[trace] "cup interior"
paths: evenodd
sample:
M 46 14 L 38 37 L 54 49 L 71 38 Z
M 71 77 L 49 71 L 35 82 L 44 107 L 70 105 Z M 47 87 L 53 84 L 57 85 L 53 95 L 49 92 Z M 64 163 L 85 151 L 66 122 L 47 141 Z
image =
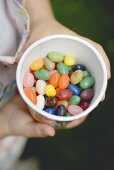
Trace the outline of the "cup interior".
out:
M 98 104 L 100 101 L 106 89 L 107 81 L 107 74 L 105 65 L 103 60 L 100 54 L 99 53 L 92 45 L 85 41 L 79 38 L 71 36 L 65 35 L 54 35 L 42 39 L 36 42 L 27 49 L 20 60 L 17 70 L 17 83 L 19 91 L 21 95 L 24 100 L 32 109 L 36 111 L 40 114 L 52 119 L 60 121 L 70 121 L 84 116 L 91 112 Z M 72 55 L 76 57 L 76 62 L 85 65 L 95 79 L 95 94 L 88 109 L 87 109 L 78 115 L 73 116 L 69 117 L 64 117 L 52 115 L 49 114 L 44 111 L 40 110 L 28 100 L 28 99 L 25 95 L 23 89 L 23 77 L 24 75 L 29 69 L 30 64 L 36 59 L 46 57 L 47 55 L 50 51 L 58 51 L 64 53 L 62 54 Z

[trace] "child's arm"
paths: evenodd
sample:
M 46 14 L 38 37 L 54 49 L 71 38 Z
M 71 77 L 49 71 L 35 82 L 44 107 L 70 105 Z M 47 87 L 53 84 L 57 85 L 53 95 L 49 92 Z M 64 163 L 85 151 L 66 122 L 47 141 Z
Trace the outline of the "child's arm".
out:
M 50 1 L 48 0 L 25 0 L 25 4 L 24 5 L 28 12 L 30 16 L 31 24 L 31 26 L 37 25 L 35 24 L 41 22 L 39 21 L 47 20 L 49 21 L 50 19 L 54 19 L 54 17 L 51 6 L 50 5 Z

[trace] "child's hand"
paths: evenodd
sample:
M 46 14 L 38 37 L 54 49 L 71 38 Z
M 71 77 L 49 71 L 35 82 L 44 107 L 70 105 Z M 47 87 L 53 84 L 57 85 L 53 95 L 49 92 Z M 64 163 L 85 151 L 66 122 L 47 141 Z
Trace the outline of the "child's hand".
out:
M 51 126 L 41 123 L 35 122 L 32 117 L 31 117 L 27 108 L 27 107 L 24 102 L 18 94 L 14 97 L 14 98 L 5 105 L 0 111 L 0 137 L 4 137 L 10 135 L 17 135 L 29 137 L 39 137 L 54 136 L 55 132 L 55 131 Z
M 110 73 L 110 64 L 108 58 L 101 45 L 98 44 L 87 38 L 81 36 L 70 30 L 64 26 L 54 19 L 47 20 L 46 18 L 46 20 L 44 19 L 32 26 L 31 27 L 31 32 L 27 42 L 26 43 L 20 55 L 18 56 L 22 57 L 21 56 L 26 49 L 33 43 L 39 39 L 43 38 L 43 37 L 55 34 L 66 34 L 76 36 L 86 40 L 87 41 L 95 47 L 99 52 L 103 58 L 104 61 L 106 65 L 107 69 L 108 76 L 107 79 L 110 79 L 111 74 Z M 81 124 L 86 118 L 85 116 L 84 118 L 82 118 L 78 120 L 74 121 L 67 126 L 67 128 L 70 128 L 75 127 Z

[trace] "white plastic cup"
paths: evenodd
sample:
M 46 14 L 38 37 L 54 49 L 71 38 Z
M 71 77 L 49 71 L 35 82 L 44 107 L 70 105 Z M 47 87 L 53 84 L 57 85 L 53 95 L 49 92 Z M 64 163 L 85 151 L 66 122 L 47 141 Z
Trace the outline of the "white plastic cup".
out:
M 84 40 L 77 37 L 72 36 L 68 35 L 53 35 L 44 38 L 34 43 L 25 51 L 20 60 L 18 64 L 16 76 L 18 89 L 23 99 L 28 106 L 30 111 L 32 115 L 37 121 L 41 120 L 45 118 L 49 120 L 53 120 L 57 122 L 55 125 L 59 126 L 72 121 L 83 117 L 89 114 L 92 110 L 96 108 L 101 100 L 105 92 L 107 85 L 107 72 L 106 67 L 101 55 L 100 54 L 96 49 L 96 48 Z M 60 116 L 52 115 L 44 111 L 37 108 L 26 96 L 23 90 L 23 77 L 24 75 L 29 69 L 30 64 L 36 59 L 46 57 L 47 55 L 50 51 L 56 51 L 61 52 L 65 54 L 71 54 L 76 57 L 77 63 L 79 63 L 85 65 L 95 79 L 95 94 L 88 109 L 77 115 L 73 116 Z

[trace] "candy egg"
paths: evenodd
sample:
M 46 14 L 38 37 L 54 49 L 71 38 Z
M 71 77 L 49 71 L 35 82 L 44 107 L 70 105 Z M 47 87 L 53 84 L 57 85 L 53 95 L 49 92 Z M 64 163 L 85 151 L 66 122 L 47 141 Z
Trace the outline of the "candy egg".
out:
M 69 84 L 68 88 L 71 92 L 72 91 L 73 94 L 75 95 L 79 95 L 81 90 L 80 89 L 79 87 L 73 84 Z
M 49 80 L 50 84 L 54 86 L 56 88 L 57 88 L 59 84 L 60 74 L 59 73 L 56 73 L 52 74 L 52 75 Z
M 25 94 L 32 103 L 37 104 L 37 98 L 36 93 L 31 89 L 33 88 L 24 88 L 24 90 Z
M 35 75 L 36 78 L 42 80 L 48 80 L 49 79 L 51 75 L 50 75 L 49 71 L 48 71 L 45 69 L 40 69 L 42 70 L 35 71 L 34 75 Z
M 79 104 L 81 100 L 79 96 L 73 95 L 68 101 L 69 105 L 79 105 Z
M 77 64 L 72 66 L 72 70 L 76 71 L 77 70 L 82 70 L 82 71 L 86 70 L 86 67 L 84 65 L 80 64 Z
M 58 91 L 57 95 L 56 95 L 59 100 L 68 100 L 70 97 L 71 99 L 72 93 L 69 89 L 66 89 Z
M 80 87 L 83 89 L 86 89 L 92 87 L 94 85 L 95 81 L 95 79 L 93 77 L 89 76 L 85 77 L 80 83 Z
M 52 97 L 56 95 L 56 91 L 54 87 L 55 86 L 53 86 L 50 84 L 46 86 L 45 91 L 46 95 L 48 96 L 52 96 Z
M 64 58 L 64 62 L 67 66 L 71 66 L 75 64 L 76 62 L 76 60 L 74 56 L 70 56 L 66 55 Z
M 65 100 L 59 100 L 55 108 L 56 108 L 60 105 L 64 105 L 67 109 L 68 105 L 68 102 Z
M 53 115 L 56 115 L 57 113 L 55 108 L 49 107 L 51 108 L 47 108 L 43 110 Z
M 91 100 L 94 95 L 94 89 L 87 89 L 83 91 L 82 91 L 80 95 L 81 99 L 85 100 L 86 101 L 90 100 L 90 98 Z
M 83 109 L 79 106 L 75 105 L 69 105 L 67 109 L 68 109 L 68 112 L 72 115 L 77 115 L 81 113 L 82 111 L 83 113 Z
M 70 82 L 73 84 L 78 84 L 83 78 L 83 71 L 81 70 L 76 70 L 71 76 L 70 78 Z
M 80 107 L 84 110 L 85 110 L 89 107 L 90 103 L 86 101 L 81 101 L 80 103 Z
M 87 70 L 84 70 L 83 73 L 83 78 L 84 78 L 91 75 L 90 74 Z
M 36 91 L 39 93 L 37 94 L 44 95 L 45 93 L 46 82 L 43 80 L 38 80 L 36 83 Z
M 47 97 L 46 100 L 46 106 L 53 107 L 57 105 L 57 101 L 58 101 L 56 97 Z
M 57 109 L 57 115 L 60 116 L 66 116 L 67 114 L 67 110 L 65 106 L 63 105 L 59 105 Z
M 65 64 L 60 62 L 60 63 L 57 64 L 57 68 L 59 73 L 62 74 L 69 74 L 69 69 Z
M 23 78 L 23 86 L 29 88 L 31 88 L 34 84 L 34 78 L 33 74 L 32 74 L 29 72 L 25 73 L 25 74 Z
M 51 61 L 58 62 L 62 61 L 64 57 L 64 54 L 61 53 L 56 51 L 53 51 L 48 53 L 48 57 Z
M 72 66 L 68 66 L 69 71 L 72 71 Z
M 65 74 L 61 76 L 59 80 L 59 87 L 60 89 L 64 89 L 68 87 L 69 83 L 69 76 Z
M 54 75 L 52 74 L 57 73 L 57 70 L 51 70 L 53 71 L 49 71 L 50 75 Z
M 47 58 L 42 59 L 44 60 L 44 65 L 47 70 L 49 70 L 49 71 L 54 69 L 55 67 L 55 63 L 50 60 L 46 57 Z
M 33 61 L 31 65 L 30 64 L 30 69 L 34 71 L 41 69 L 43 67 L 44 63 L 43 59 L 38 59 L 34 61 Z
M 37 98 L 37 105 L 36 103 L 37 108 L 41 109 L 42 111 L 45 105 L 45 99 L 43 95 L 38 95 Z

